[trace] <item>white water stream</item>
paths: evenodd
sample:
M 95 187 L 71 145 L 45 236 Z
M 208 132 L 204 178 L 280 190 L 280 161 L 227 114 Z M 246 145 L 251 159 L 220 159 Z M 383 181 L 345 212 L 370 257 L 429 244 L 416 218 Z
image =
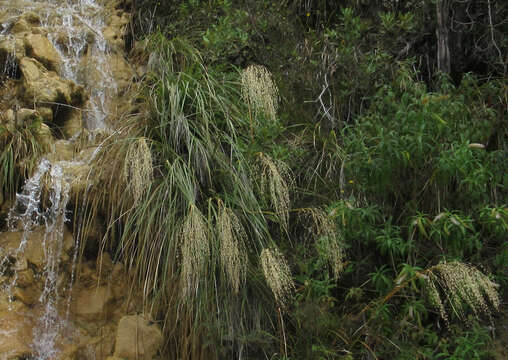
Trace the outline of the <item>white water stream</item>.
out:
M 58 164 L 52 164 L 44 158 L 39 165 L 35 173 L 26 183 L 21 194 L 17 194 L 16 203 L 9 214 L 8 223 L 11 230 L 16 230 L 20 225 L 24 233 L 18 251 L 23 251 L 30 234 L 35 227 L 41 225 L 45 227 L 43 246 L 46 263 L 44 270 L 44 277 L 45 281 L 42 293 L 38 301 L 44 309 L 42 315 L 36 322 L 37 326 L 33 329 L 34 335 L 34 342 L 31 347 L 39 360 L 52 359 L 56 354 L 57 340 L 61 330 L 66 324 L 67 319 L 62 318 L 58 312 L 59 292 L 58 283 L 60 260 L 63 248 L 64 225 L 68 221 L 66 210 L 69 198 L 69 179 L 65 177 L 62 167 Z M 45 181 L 49 186 L 49 207 L 43 208 L 41 201 L 41 195 Z
M 116 92 L 116 87 L 107 62 L 108 48 L 107 43 L 101 31 L 104 27 L 103 6 L 97 0 L 0 0 L 0 10 L 8 10 L 11 24 L 14 24 L 22 13 L 33 12 L 40 18 L 42 27 L 48 32 L 47 37 L 53 44 L 62 58 L 62 66 L 59 72 L 60 76 L 86 86 L 90 98 L 87 107 L 84 111 L 85 126 L 90 130 L 103 129 L 107 127 L 108 101 Z M 65 315 L 59 314 L 59 280 L 60 260 L 63 249 L 64 226 L 68 219 L 66 208 L 69 200 L 69 192 L 72 176 L 65 173 L 66 162 L 52 162 L 43 158 L 35 172 L 23 187 L 23 191 L 17 195 L 16 202 L 9 215 L 8 223 L 11 230 L 23 230 L 23 236 L 18 251 L 23 252 L 31 232 L 38 226 L 45 226 L 44 249 L 46 261 L 44 272 L 44 288 L 38 301 L 44 312 L 33 331 L 34 341 L 31 347 L 37 360 L 47 360 L 56 358 L 59 334 L 68 326 L 68 320 Z M 9 24 L 2 24 L 4 30 L 0 34 L 0 40 L 11 37 L 8 32 Z M 40 202 L 43 189 L 49 193 L 47 205 Z M 9 71 L 13 67 L 5 63 L 4 71 Z

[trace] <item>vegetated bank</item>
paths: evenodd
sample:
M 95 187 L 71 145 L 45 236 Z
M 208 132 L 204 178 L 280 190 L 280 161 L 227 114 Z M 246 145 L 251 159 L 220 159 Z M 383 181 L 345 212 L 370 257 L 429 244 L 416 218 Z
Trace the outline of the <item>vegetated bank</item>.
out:
M 99 248 L 127 266 L 135 287 L 143 292 L 145 310 L 161 321 L 166 343 L 163 354 L 183 359 L 238 358 L 339 359 L 502 359 L 503 351 L 490 350 L 494 335 L 503 342 L 504 324 L 495 321 L 503 310 L 507 280 L 507 146 L 506 27 L 502 21 L 508 11 L 501 3 L 487 0 L 471 6 L 469 14 L 461 11 L 458 2 L 426 1 L 339 4 L 325 1 L 221 1 L 137 2 L 128 5 L 133 15 L 125 42 L 143 79 L 139 92 L 131 94 L 133 107 L 118 122 L 119 131 L 104 140 L 91 174 L 99 183 L 88 196 L 84 224 L 99 220 L 97 242 L 88 241 L 85 255 L 94 258 Z M 475 20 L 464 27 L 469 15 Z

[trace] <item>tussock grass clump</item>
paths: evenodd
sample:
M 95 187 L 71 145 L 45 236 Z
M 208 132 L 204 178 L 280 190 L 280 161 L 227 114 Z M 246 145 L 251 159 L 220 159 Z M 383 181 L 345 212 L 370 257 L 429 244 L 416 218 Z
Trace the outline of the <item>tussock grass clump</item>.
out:
M 18 186 L 34 167 L 45 149 L 38 138 L 40 123 L 36 122 L 27 126 L 19 127 L 11 127 L 6 123 L 2 117 L 0 120 L 0 198 L 7 197 L 14 195 Z
M 288 168 L 280 161 L 274 160 L 265 154 L 248 151 L 248 106 L 241 100 L 239 74 L 232 81 L 206 66 L 199 52 L 182 39 L 169 40 L 157 35 L 152 39 L 153 53 L 158 62 L 147 76 L 144 91 L 149 108 L 148 112 L 129 122 L 127 129 L 110 140 L 101 149 L 101 159 L 95 162 L 95 169 L 106 186 L 98 191 L 94 202 L 106 215 L 108 223 L 102 246 L 117 251 L 118 258 L 125 262 L 133 279 L 133 286 L 142 288 L 146 308 L 163 320 L 172 357 L 186 359 L 213 358 L 214 344 L 203 351 L 203 342 L 232 342 L 236 348 L 244 345 L 244 339 L 255 331 L 271 331 L 275 325 L 271 318 L 276 310 L 270 292 L 272 288 L 278 303 L 283 303 L 294 286 L 288 266 L 278 250 L 271 250 L 274 245 L 269 219 L 276 219 L 287 232 L 289 219 L 289 184 L 291 177 Z M 271 315 L 252 322 L 250 311 Z M 262 267 L 253 266 L 263 250 L 261 258 Z M 267 282 L 262 281 L 262 271 L 266 274 Z M 275 209 L 274 214 L 267 209 L 270 205 Z M 131 196 L 124 196 L 125 189 L 129 190 Z
M 479 319 L 481 315 L 485 315 L 492 319 L 492 309 L 499 311 L 500 301 L 498 291 L 497 292 L 498 285 L 490 280 L 487 276 L 477 269 L 464 263 L 455 261 L 453 262 L 439 264 L 429 269 L 426 273 L 427 292 L 429 300 L 438 311 L 443 319 L 448 322 L 449 318 L 445 308 L 444 296 L 453 312 L 459 319 L 465 319 L 467 309 L 473 310 L 474 315 Z M 442 289 L 441 293 L 438 289 Z
M 260 175 L 261 173 L 260 185 L 262 193 L 268 193 L 270 196 L 270 201 L 278 217 L 279 217 L 282 228 L 287 231 L 289 226 L 289 213 L 290 205 L 289 184 L 292 179 L 289 169 L 283 162 L 274 159 L 263 153 L 259 153 L 258 156 Z
M 226 275 L 230 285 L 234 292 L 238 293 L 240 286 L 245 282 L 248 263 L 248 259 L 245 244 L 248 239 L 245 231 L 240 221 L 232 209 L 226 207 L 222 201 L 220 201 L 217 222 L 217 228 L 220 245 L 220 259 L 222 270 Z
M 135 204 L 137 204 L 144 193 L 150 186 L 152 180 L 153 172 L 152 158 L 150 149 L 147 143 L 147 138 L 141 137 L 131 143 L 127 149 L 125 156 L 124 171 L 123 176 L 128 189 L 132 192 L 132 196 Z
M 290 268 L 279 249 L 275 248 L 266 248 L 262 250 L 260 257 L 260 261 L 263 273 L 268 284 L 274 295 L 275 299 L 280 306 L 285 307 L 290 296 L 295 287 L 291 274 Z
M 271 73 L 263 65 L 250 65 L 243 71 L 241 76 L 242 90 L 242 96 L 244 100 L 255 113 L 262 113 L 270 119 L 270 120 L 275 121 L 278 108 L 279 96 L 278 88 L 273 80 Z

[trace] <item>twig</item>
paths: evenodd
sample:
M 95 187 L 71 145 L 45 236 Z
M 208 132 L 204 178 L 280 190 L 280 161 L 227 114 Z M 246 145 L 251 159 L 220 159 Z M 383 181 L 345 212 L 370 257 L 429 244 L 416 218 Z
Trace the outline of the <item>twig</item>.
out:
M 506 75 L 506 64 L 503 60 L 503 57 L 501 51 L 498 46 L 495 40 L 494 33 L 494 28 L 492 18 L 491 4 L 490 0 L 488 0 L 488 10 L 489 18 L 490 30 L 491 40 L 498 53 L 500 61 L 500 62 L 503 66 L 503 74 Z

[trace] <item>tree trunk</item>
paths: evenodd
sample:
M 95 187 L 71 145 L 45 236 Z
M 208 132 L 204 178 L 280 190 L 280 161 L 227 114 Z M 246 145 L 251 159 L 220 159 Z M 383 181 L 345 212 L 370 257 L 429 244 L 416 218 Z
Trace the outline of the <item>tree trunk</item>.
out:
M 436 5 L 437 23 L 436 36 L 437 34 L 437 56 L 438 70 L 444 73 L 449 74 L 451 70 L 448 29 L 449 13 L 449 0 L 438 0 Z

